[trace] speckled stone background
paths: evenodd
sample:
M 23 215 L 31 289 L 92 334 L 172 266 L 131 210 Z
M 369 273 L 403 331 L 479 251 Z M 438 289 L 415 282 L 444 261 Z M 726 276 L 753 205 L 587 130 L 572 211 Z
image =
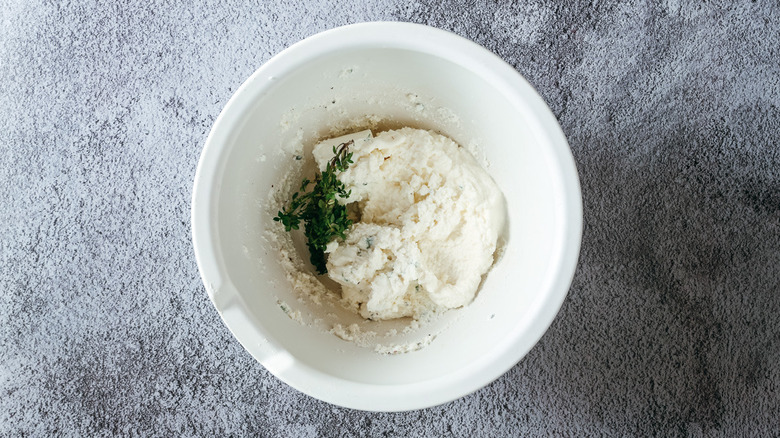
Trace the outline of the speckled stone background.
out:
M 349 436 L 779 436 L 780 422 L 780 7 L 777 1 L 543 1 L 495 2 L 374 0 L 363 3 L 196 1 L 171 4 L 150 1 L 92 2 L 5 0 L 0 11 L 0 436 L 96 436 L 100 435 L 324 437 Z M 303 395 L 276 380 L 233 339 L 210 304 L 200 281 L 191 246 L 189 212 L 191 187 L 200 150 L 216 116 L 242 81 L 276 52 L 305 37 L 337 25 L 370 20 L 400 20 L 431 24 L 473 39 L 514 65 L 539 91 L 559 119 L 577 161 L 583 192 L 585 224 L 581 258 L 567 301 L 545 337 L 515 368 L 483 390 L 443 406 L 406 413 L 367 413 L 334 407 Z

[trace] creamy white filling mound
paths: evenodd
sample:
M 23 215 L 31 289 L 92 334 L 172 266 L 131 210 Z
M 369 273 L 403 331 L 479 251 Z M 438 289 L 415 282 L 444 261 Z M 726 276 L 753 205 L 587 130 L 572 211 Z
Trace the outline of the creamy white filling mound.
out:
M 351 226 L 345 241 L 335 240 L 328 245 L 328 275 L 342 286 L 342 299 L 366 318 L 377 320 L 410 316 L 418 319 L 427 312 L 455 308 L 469 304 L 474 298 L 483 276 L 492 266 L 498 237 L 505 215 L 502 194 L 495 183 L 469 152 L 447 137 L 425 130 L 403 128 L 398 130 L 382 132 L 372 139 L 367 130 L 351 148 L 354 163 L 339 176 L 351 193 L 345 204 L 356 203 L 360 218 Z M 315 147 L 314 157 L 322 170 L 332 156 L 333 142 L 323 142 Z

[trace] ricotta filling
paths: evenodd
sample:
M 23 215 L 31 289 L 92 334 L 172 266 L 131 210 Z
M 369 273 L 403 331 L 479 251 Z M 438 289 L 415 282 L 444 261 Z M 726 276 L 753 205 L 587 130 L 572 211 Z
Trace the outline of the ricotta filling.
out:
M 352 208 L 355 219 L 344 240 L 334 239 L 326 249 L 328 276 L 342 286 L 342 300 L 364 318 L 378 320 L 406 317 L 421 318 L 427 313 L 465 306 L 474 299 L 484 274 L 491 268 L 499 234 L 504 224 L 505 214 L 503 195 L 495 183 L 469 152 L 447 137 L 426 130 L 404 128 L 382 132 L 373 138 L 368 130 L 351 136 L 355 143 L 351 147 L 353 164 L 338 176 L 350 192 L 349 198 L 338 200 Z M 321 170 L 328 164 L 336 138 L 314 146 L 314 157 Z

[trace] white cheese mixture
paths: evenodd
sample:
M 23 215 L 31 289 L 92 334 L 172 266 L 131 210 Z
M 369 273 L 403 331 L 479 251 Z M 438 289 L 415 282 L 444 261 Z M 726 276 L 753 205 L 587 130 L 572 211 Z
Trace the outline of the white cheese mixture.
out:
M 335 240 L 328 245 L 328 275 L 342 286 L 342 299 L 365 318 L 376 320 L 409 316 L 418 318 L 427 312 L 465 306 L 473 300 L 483 276 L 491 267 L 499 233 L 504 224 L 505 212 L 502 194 L 495 183 L 469 152 L 447 137 L 425 130 L 403 128 L 398 130 L 382 132 L 372 139 L 370 131 L 355 134 L 355 144 L 351 147 L 353 164 L 338 176 L 352 192 L 348 199 L 339 201 L 347 204 L 356 203 L 359 218 L 350 228 L 345 241 Z M 333 155 L 334 139 L 316 145 L 313 156 L 322 170 Z

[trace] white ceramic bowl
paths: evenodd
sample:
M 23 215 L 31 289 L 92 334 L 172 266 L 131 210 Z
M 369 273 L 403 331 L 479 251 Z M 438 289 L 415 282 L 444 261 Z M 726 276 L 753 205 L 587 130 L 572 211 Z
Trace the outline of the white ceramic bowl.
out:
M 225 323 L 243 346 L 274 375 L 302 392 L 337 405 L 365 410 L 396 411 L 423 408 L 453 400 L 483 387 L 510 369 L 529 351 L 550 325 L 565 297 L 576 266 L 581 238 L 582 216 L 580 191 L 575 166 L 566 140 L 553 115 L 538 94 L 510 65 L 480 46 L 451 33 L 421 25 L 385 22 L 350 25 L 318 34 L 289 47 L 262 66 L 235 93 L 214 124 L 203 150 L 195 178 L 192 209 L 193 240 L 198 266 L 210 297 Z M 479 146 L 489 164 L 488 171 L 502 189 L 507 200 L 508 230 L 506 252 L 487 277 L 474 303 L 456 312 L 459 316 L 425 348 L 402 355 L 381 355 L 295 321 L 279 310 L 279 302 L 297 303 L 305 314 L 317 314 L 317 306 L 301 300 L 287 281 L 277 255 L 262 237 L 266 228 L 274 225 L 261 209 L 272 185 L 283 179 L 292 158 L 285 145 L 300 143 L 309 144 L 328 135 L 334 126 L 346 126 L 367 115 L 396 124 L 407 124 L 441 131 L 462 144 Z

